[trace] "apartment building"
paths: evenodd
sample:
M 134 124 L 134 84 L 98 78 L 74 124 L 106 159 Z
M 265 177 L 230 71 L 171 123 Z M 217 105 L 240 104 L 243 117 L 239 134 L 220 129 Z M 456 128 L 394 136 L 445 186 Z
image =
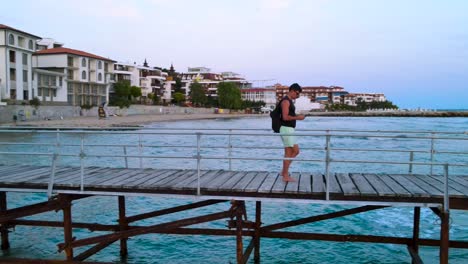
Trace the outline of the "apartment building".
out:
M 37 83 L 38 95 L 45 101 L 49 98 L 51 101 L 66 102 L 70 105 L 76 106 L 89 105 L 95 106 L 100 105 L 109 101 L 109 90 L 111 85 L 114 81 L 113 70 L 115 61 L 107 58 L 82 51 L 63 47 L 44 49 L 34 53 L 35 61 L 35 67 L 37 67 L 38 78 Z M 58 73 L 54 78 L 53 73 Z M 54 86 L 54 81 L 59 84 Z
M 261 101 L 265 102 L 265 106 L 267 107 L 274 108 L 276 104 L 276 90 L 272 88 L 251 88 L 249 89 L 241 89 L 241 91 L 242 99 L 256 102 Z
M 148 101 L 148 95 L 151 93 L 156 95 L 163 100 L 161 102 L 170 102 L 171 98 L 171 89 L 166 86 L 166 81 L 168 74 L 160 69 L 155 67 L 149 67 L 146 60 L 142 65 L 120 62 L 114 64 L 114 72 L 116 81 L 129 81 L 131 86 L 136 86 L 141 88 L 142 96 L 143 100 Z M 111 94 L 114 92 L 111 90 Z
M 316 102 L 324 104 L 333 103 L 337 103 L 341 102 L 341 95 L 347 94 L 343 87 L 335 86 L 325 87 L 327 86 L 303 86 L 302 89 L 301 97 L 305 97 L 309 98 L 311 102 Z M 285 86 L 280 84 L 277 84 L 273 86 L 276 91 L 276 98 L 278 101 L 282 99 L 287 94 L 289 90 L 289 86 Z
M 15 100 L 29 100 L 33 98 L 37 95 L 33 88 L 33 79 L 32 56 L 36 49 L 36 41 L 40 39 L 38 36 L 10 27 L 6 25 L 0 24 L 0 104 L 6 104 L 1 101 L 6 99 Z
M 355 106 L 357 105 L 357 102 L 364 102 L 368 103 L 373 102 L 384 102 L 387 100 L 384 94 L 378 93 L 350 93 L 344 96 L 343 97 L 343 103 L 348 105 Z

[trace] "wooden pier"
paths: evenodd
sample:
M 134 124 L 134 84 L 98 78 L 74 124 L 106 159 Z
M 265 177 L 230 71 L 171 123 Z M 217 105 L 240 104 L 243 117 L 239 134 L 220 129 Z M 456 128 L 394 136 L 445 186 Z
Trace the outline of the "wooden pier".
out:
M 454 241 L 449 239 L 449 209 L 468 210 L 468 175 L 451 175 L 448 182 L 449 208 L 443 208 L 444 200 L 444 176 L 438 176 L 405 174 L 337 173 L 329 175 L 329 201 L 326 197 L 326 175 L 296 172 L 291 175 L 298 181 L 285 183 L 277 173 L 262 171 L 240 171 L 214 170 L 200 171 L 200 178 L 197 170 L 143 169 L 86 167 L 82 179 L 80 167 L 56 167 L 53 185 L 54 195 L 49 201 L 8 210 L 6 199 L 7 192 L 47 192 L 51 182 L 51 166 L 10 166 L 2 165 L 0 169 L 0 230 L 3 250 L 9 248 L 8 229 L 18 225 L 26 225 L 64 228 L 64 242 L 58 245 L 59 250 L 65 250 L 67 262 L 83 261 L 113 243 L 120 240 L 121 256 L 128 255 L 126 240 L 130 237 L 150 233 L 189 235 L 199 234 L 208 235 L 236 236 L 237 244 L 237 263 L 247 263 L 252 251 L 255 262 L 260 262 L 260 238 L 276 238 L 352 242 L 385 243 L 406 245 L 414 263 L 423 263 L 418 254 L 419 246 L 435 246 L 440 248 L 440 263 L 448 263 L 449 248 L 468 248 L 468 241 Z M 347 234 L 342 235 L 280 231 L 285 228 L 388 207 L 401 205 L 414 207 L 413 237 L 394 237 Z M 265 226 L 261 224 L 261 209 L 262 201 L 275 199 L 316 203 L 356 204 L 358 207 L 337 212 L 303 218 Z M 120 221 L 115 225 L 109 225 L 90 223 L 77 223 L 72 221 L 72 201 L 100 195 L 112 195 L 118 197 L 119 213 L 116 217 Z M 125 199 L 127 195 L 177 197 L 199 197 L 197 201 L 186 205 L 130 216 L 125 213 Z M 207 206 L 224 202 L 229 203 L 225 211 L 149 226 L 137 226 L 134 222 L 171 213 Z M 441 218 L 440 239 L 421 239 L 419 235 L 420 207 L 429 207 Z M 63 222 L 27 220 L 21 218 L 53 210 L 63 210 Z M 192 228 L 188 226 L 220 219 L 228 219 L 228 229 L 212 229 Z M 82 239 L 73 237 L 72 228 L 84 228 L 98 231 L 108 231 L 108 234 Z M 256 212 L 255 219 L 246 219 L 245 200 L 256 201 Z M 75 255 L 77 248 L 92 245 L 92 247 Z M 251 238 L 247 249 L 243 250 L 247 238 Z

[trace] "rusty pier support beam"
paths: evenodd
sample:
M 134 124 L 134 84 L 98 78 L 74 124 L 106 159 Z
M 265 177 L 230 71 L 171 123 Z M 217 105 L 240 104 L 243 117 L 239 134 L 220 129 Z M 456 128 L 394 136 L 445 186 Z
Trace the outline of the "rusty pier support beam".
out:
M 128 224 L 126 220 L 126 216 L 125 197 L 123 196 L 119 196 L 118 198 L 119 212 L 119 229 L 120 231 L 124 231 L 128 229 Z M 120 241 L 120 253 L 121 257 L 126 257 L 128 254 L 127 242 L 128 238 L 121 238 Z
M 239 264 L 244 263 L 243 257 L 244 253 L 243 251 L 242 226 L 242 218 L 245 212 L 246 211 L 242 210 L 243 206 L 243 201 L 233 201 L 233 205 L 237 205 L 236 212 L 235 211 L 236 223 L 236 255 L 237 263 Z
M 256 211 L 255 226 L 254 245 L 254 262 L 256 263 L 260 263 L 260 237 L 261 217 L 261 201 L 256 201 Z
M 67 196 L 69 195 L 60 194 L 58 199 L 63 201 L 63 219 L 64 237 L 65 249 L 67 261 L 72 261 L 73 259 L 73 248 L 71 244 L 73 240 L 72 231 L 72 224 L 71 199 Z
M 1 241 L 1 248 L 2 250 L 6 250 L 10 248 L 8 230 L 7 225 L 8 227 L 8 222 L 4 223 L 2 223 L 0 227 Z M 7 211 L 7 199 L 6 192 L 0 192 L 0 213 Z
M 440 263 L 443 264 L 448 264 L 449 254 L 449 226 L 450 214 L 448 209 L 444 209 L 441 213 L 440 217 L 441 219 L 441 224 L 440 245 Z
M 419 247 L 420 241 L 419 243 L 420 222 L 420 216 L 421 208 L 419 207 L 415 207 L 414 209 L 413 230 L 413 238 L 410 245 L 408 245 L 408 250 L 412 259 L 412 264 L 421 264 L 423 263 L 419 255 Z

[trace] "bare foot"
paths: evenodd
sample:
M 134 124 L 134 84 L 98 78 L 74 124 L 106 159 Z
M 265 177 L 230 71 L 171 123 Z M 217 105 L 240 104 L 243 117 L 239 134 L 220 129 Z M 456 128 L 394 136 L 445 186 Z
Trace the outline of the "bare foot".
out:
M 285 182 L 296 182 L 296 180 L 288 175 L 289 176 L 286 176 L 282 175 L 284 183 Z

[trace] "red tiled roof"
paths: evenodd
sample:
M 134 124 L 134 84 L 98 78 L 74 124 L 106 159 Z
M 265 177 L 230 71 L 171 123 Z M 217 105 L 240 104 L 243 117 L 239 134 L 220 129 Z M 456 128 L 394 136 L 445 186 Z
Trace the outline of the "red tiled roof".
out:
M 47 49 L 39 51 L 34 53 L 36 55 L 41 55 L 60 54 L 70 54 L 87 57 L 102 60 L 114 62 L 117 62 L 115 61 L 104 57 L 98 56 L 93 54 L 78 50 L 67 48 L 60 47 L 60 48 Z
M 0 24 L 0 29 L 10 30 L 19 32 L 25 34 L 38 38 L 42 38 L 40 37 L 26 32 L 13 28 L 3 24 Z

